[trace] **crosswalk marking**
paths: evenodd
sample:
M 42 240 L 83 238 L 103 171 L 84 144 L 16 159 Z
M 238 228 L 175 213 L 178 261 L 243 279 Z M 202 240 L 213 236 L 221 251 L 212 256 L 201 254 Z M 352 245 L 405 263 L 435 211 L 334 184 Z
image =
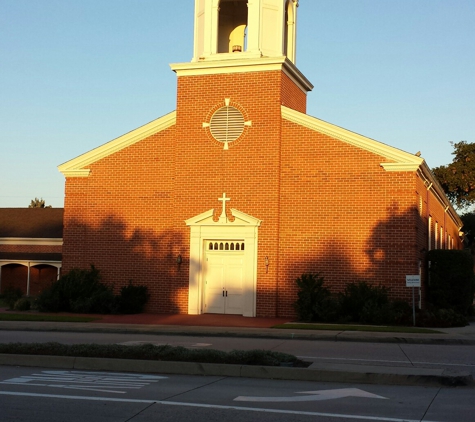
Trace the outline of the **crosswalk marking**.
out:
M 86 390 L 124 394 L 129 390 L 136 390 L 157 382 L 168 377 L 152 375 L 136 374 L 99 372 L 77 371 L 43 371 L 40 373 L 35 373 L 28 375 L 5 380 L 0 384 L 8 384 L 49 387 L 56 388 Z

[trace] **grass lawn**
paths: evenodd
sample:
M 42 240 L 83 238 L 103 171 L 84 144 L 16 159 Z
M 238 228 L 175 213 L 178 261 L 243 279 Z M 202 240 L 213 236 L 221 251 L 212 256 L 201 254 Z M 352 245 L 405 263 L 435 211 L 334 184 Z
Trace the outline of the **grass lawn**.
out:
M 436 334 L 442 332 L 425 328 L 413 327 L 383 326 L 357 325 L 331 324 L 303 323 L 287 323 L 273 326 L 272 328 L 285 329 L 290 329 L 297 330 L 295 329 L 308 330 L 321 330 L 344 331 L 367 331 L 365 332 L 401 333 Z
M 61 322 L 90 322 L 95 320 L 98 318 L 90 317 L 64 316 L 62 315 L 45 315 L 25 313 L 0 313 L 0 321 L 38 321 Z

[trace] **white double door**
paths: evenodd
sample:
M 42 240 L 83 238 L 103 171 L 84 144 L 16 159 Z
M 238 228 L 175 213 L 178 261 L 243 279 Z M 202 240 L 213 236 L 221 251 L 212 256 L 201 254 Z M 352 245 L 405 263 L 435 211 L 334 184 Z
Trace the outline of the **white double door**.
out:
M 217 251 L 215 252 L 208 252 L 205 259 L 206 270 L 205 277 L 205 312 L 208 313 L 243 315 L 243 300 L 244 254 L 236 252 L 225 252 Z

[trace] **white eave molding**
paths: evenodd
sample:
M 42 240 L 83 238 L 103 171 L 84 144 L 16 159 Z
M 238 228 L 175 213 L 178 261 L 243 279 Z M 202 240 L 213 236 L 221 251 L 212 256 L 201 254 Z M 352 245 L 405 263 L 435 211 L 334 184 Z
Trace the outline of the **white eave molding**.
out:
M 63 246 L 63 238 L 31 238 L 9 237 L 4 237 L 0 239 L 0 245 L 23 245 L 46 246 Z
M 13 260 L 9 259 L 11 260 L 0 260 L 0 267 L 13 264 L 20 265 L 22 265 L 26 267 L 33 267 L 37 265 L 45 265 L 45 264 L 53 266 L 57 268 L 62 268 L 62 262 L 60 261 L 38 260 L 32 259 L 34 260 Z
M 284 106 L 282 106 L 282 117 L 287 120 L 300 125 L 324 134 L 354 146 L 381 156 L 387 159 L 394 161 L 390 163 L 386 162 L 380 164 L 386 171 L 417 171 L 424 161 L 423 159 L 414 155 L 350 131 L 319 119 L 307 115 Z
M 446 213 L 452 220 L 456 224 L 461 228 L 464 224 L 448 199 L 442 187 L 437 179 L 434 175 L 429 167 L 425 161 L 420 168 L 418 173 L 424 181 L 424 183 L 427 189 L 432 191 L 440 203 L 444 204 Z
M 88 177 L 90 173 L 89 169 L 83 168 L 103 158 L 115 153 L 148 137 L 175 125 L 176 123 L 176 112 L 174 111 L 115 139 L 73 159 L 65 163 L 58 166 L 58 170 L 66 177 Z
M 272 71 L 277 70 L 282 71 L 293 80 L 302 91 L 306 93 L 312 90 L 313 86 L 310 82 L 287 57 L 268 57 L 250 56 L 244 53 L 238 57 L 236 54 L 220 54 L 220 60 L 207 60 L 196 62 L 170 64 L 171 69 L 176 73 L 178 77 L 185 76 L 191 76 L 221 74 Z
M 445 206 L 447 213 L 456 224 L 461 224 L 461 220 L 447 198 L 440 184 L 431 171 L 424 159 L 374 140 L 313 117 L 304 114 L 284 106 L 282 106 L 282 118 L 297 124 L 319 132 L 352 145 L 393 161 L 394 162 L 383 162 L 379 164 L 385 171 L 392 172 L 418 172 L 436 196 L 441 204 Z

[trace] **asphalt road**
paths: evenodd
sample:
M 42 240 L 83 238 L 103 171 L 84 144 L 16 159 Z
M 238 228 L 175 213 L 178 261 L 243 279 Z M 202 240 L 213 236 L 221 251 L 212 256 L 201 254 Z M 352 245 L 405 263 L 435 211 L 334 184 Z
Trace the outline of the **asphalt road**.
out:
M 475 419 L 474 389 L 460 388 L 410 387 L 375 385 L 357 385 L 292 381 L 283 381 L 237 378 L 172 375 L 159 375 L 82 371 L 56 370 L 40 368 L 22 368 L 1 366 L 0 371 L 0 421 L 5 422 L 21 421 L 28 422 L 141 422 L 157 420 L 164 421 L 246 421 L 250 422 L 309 421 L 348 422 L 353 421 L 410 422 L 470 422 Z
M 470 372 L 475 378 L 475 345 L 435 345 L 392 343 L 369 343 L 276 339 L 221 337 L 205 337 L 162 335 L 106 333 L 84 333 L 13 331 L 0 331 L 0 343 L 19 342 L 47 342 L 54 341 L 66 344 L 91 343 L 104 344 L 129 344 L 151 343 L 157 345 L 166 344 L 194 348 L 202 348 L 215 349 L 227 351 L 235 349 L 262 349 L 271 350 L 293 354 L 307 361 L 322 363 L 364 365 L 373 365 L 391 367 L 415 367 L 435 369 L 444 369 Z

